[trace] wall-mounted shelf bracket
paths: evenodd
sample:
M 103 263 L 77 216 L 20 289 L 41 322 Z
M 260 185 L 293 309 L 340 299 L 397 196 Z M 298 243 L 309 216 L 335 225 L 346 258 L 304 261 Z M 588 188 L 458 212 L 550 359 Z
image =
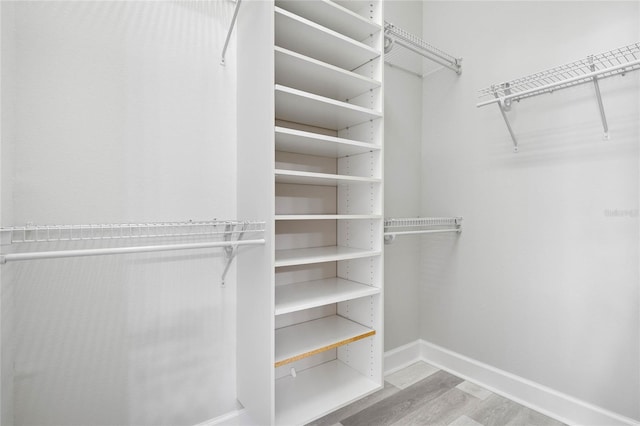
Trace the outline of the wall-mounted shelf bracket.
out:
M 513 101 L 519 101 L 528 98 L 583 84 L 592 83 L 594 86 L 604 133 L 604 139 L 609 140 L 609 129 L 604 109 L 599 83 L 601 79 L 614 76 L 625 76 L 628 72 L 640 70 L 640 41 L 632 44 L 595 55 L 590 55 L 584 59 L 556 67 L 507 82 L 492 85 L 479 91 L 479 98 L 488 97 L 492 99 L 478 103 L 476 107 L 482 107 L 497 102 L 514 144 L 514 150 L 518 152 L 518 143 L 507 117 L 506 113 L 510 108 Z
M 597 74 L 592 77 L 599 109 L 603 127 L 604 133 L 603 140 L 609 140 L 609 132 L 608 125 L 605 113 L 600 90 Z M 594 56 L 591 55 L 588 57 L 589 67 L 592 72 L 596 71 L 594 60 Z
M 242 0 L 236 0 L 235 8 L 224 45 L 222 52 L 221 59 L 221 65 L 224 66 L 225 64 L 225 59 L 226 53 L 233 29 L 237 20 L 237 17 Z
M 229 270 L 231 264 L 237 254 L 238 246 L 237 244 L 224 247 L 225 256 L 226 260 L 226 264 L 221 277 L 221 286 L 224 287 L 225 285 L 226 276 Z M 228 224 L 225 229 L 224 240 L 227 241 L 231 241 L 234 225 L 232 224 Z M 240 241 L 243 237 L 247 228 L 245 223 L 239 231 L 238 236 L 236 241 Z
M 429 217 L 425 218 L 388 218 L 384 220 L 384 238 L 385 244 L 390 244 L 395 240 L 396 236 L 401 235 L 432 234 L 437 233 L 449 233 L 454 232 L 459 234 L 462 230 L 462 217 Z

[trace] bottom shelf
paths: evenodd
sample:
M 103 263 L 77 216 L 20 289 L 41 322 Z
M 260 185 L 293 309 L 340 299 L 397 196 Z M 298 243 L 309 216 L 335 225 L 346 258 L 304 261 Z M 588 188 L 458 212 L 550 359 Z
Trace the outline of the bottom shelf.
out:
M 381 388 L 381 383 L 377 383 L 338 360 L 334 360 L 298 373 L 296 378 L 289 376 L 278 379 L 275 386 L 276 398 L 276 425 L 295 425 L 307 423 L 331 412 Z

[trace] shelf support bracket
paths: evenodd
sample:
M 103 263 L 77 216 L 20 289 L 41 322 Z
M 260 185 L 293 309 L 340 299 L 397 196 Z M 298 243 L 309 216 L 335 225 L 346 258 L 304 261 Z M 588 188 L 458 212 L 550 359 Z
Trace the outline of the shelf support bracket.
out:
M 221 277 L 221 287 L 225 287 L 225 282 L 227 274 L 230 268 L 232 262 L 236 256 L 238 248 L 238 245 L 233 245 L 229 246 L 225 246 L 224 249 L 226 264 Z M 224 241 L 231 241 L 233 232 L 233 224 L 227 224 L 225 229 Z M 237 241 L 240 241 L 244 235 L 246 226 L 243 226 L 242 230 L 238 236 Z
M 609 130 L 601 95 L 599 84 L 597 76 L 593 76 L 592 78 L 594 85 L 597 100 L 600 114 L 604 132 L 603 140 L 609 140 Z M 589 55 L 588 59 L 590 66 L 591 72 L 596 72 L 595 68 L 594 59 L 593 55 Z
M 240 5 L 242 0 L 236 0 L 235 10 L 234 11 L 228 32 L 226 38 L 222 52 L 221 59 L 221 65 L 225 67 L 225 57 L 228 46 L 233 29 L 237 20 L 237 16 L 239 11 Z
M 513 131 L 505 111 L 510 111 L 512 103 L 510 99 L 506 100 L 504 98 L 500 98 L 497 91 L 497 88 L 494 88 L 493 90 L 495 98 L 499 98 L 499 102 L 497 102 L 498 107 L 504 120 L 513 142 L 514 148 L 514 152 L 518 153 L 518 142 Z M 505 95 L 511 94 L 511 90 L 508 83 L 506 83 L 503 88 Z

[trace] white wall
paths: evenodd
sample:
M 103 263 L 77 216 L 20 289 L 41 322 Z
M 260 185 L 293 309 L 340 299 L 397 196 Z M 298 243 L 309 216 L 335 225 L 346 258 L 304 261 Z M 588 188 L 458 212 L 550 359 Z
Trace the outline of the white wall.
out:
M 384 184 L 385 198 L 384 212 L 386 217 L 417 217 L 420 212 L 421 177 L 420 162 L 422 118 L 422 79 L 400 68 L 421 71 L 421 60 L 415 55 L 396 45 L 386 57 L 392 65 L 386 65 L 384 74 L 385 96 L 385 180 Z M 420 238 L 406 237 L 385 246 L 385 351 L 414 341 L 419 338 L 419 301 L 417 297 L 419 285 L 419 269 L 415 267 L 420 263 Z M 417 1 L 387 1 L 385 5 L 385 20 L 417 35 L 422 34 L 422 3 Z
M 425 2 L 424 7 L 424 37 L 435 45 L 464 57 L 462 77 L 446 70 L 431 75 L 424 83 L 422 214 L 427 215 L 464 215 L 464 230 L 457 243 L 454 237 L 432 237 L 423 240 L 420 337 L 430 342 L 617 413 L 640 420 L 640 374 L 638 242 L 638 161 L 640 72 L 600 82 L 612 138 L 604 142 L 593 86 L 588 85 L 516 103 L 510 115 L 515 133 L 520 138 L 520 153 L 512 153 L 511 140 L 496 106 L 476 109 L 476 91 L 493 83 L 512 79 L 640 40 L 639 2 L 473 2 Z M 608 210 L 628 211 L 629 216 L 610 217 Z
M 221 50 L 234 7 L 232 2 L 64 2 L 3 2 L 2 25 L 3 118 L 2 154 L 14 151 L 10 177 L 3 167 L 3 225 L 76 223 L 176 221 L 236 217 L 235 91 L 235 65 L 234 42 L 224 68 L 219 65 Z M 225 289 L 218 284 L 224 264 L 221 251 L 198 252 L 169 252 L 159 255 L 131 255 L 7 264 L 2 267 L 2 304 L 14 303 L 15 365 L 13 415 L 16 424 L 137 424 L 196 424 L 235 409 L 235 281 L 233 272 Z M 14 108 L 13 132 L 5 132 L 5 108 Z M 3 340 L 3 351 L 12 344 Z M 14 96 L 5 97 L 7 86 Z

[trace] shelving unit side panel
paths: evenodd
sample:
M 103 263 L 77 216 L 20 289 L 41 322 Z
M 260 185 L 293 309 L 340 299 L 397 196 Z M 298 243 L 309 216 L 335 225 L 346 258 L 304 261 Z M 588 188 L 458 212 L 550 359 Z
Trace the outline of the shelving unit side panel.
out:
M 382 215 L 382 185 L 379 183 L 373 183 L 366 185 L 361 184 L 357 185 L 353 184 L 340 185 L 337 189 L 338 193 L 338 202 L 337 209 L 339 214 L 371 214 Z
M 362 123 L 338 130 L 338 137 L 371 143 L 375 145 L 382 146 L 383 126 L 383 120 L 377 119 L 373 120 L 369 120 Z
M 242 219 L 265 220 L 265 245 L 240 251 L 237 260 L 237 386 L 238 398 L 254 421 L 260 424 L 273 424 L 275 401 L 273 364 L 274 360 L 274 341 L 273 240 L 274 189 L 273 178 L 274 136 L 273 131 L 274 117 L 274 48 L 273 44 L 274 24 L 274 7 L 272 2 L 245 2 L 239 13 L 236 32 L 237 56 L 237 215 Z M 235 72 L 231 64 L 227 64 L 227 72 Z
M 383 224 L 381 219 L 374 220 L 342 220 L 338 222 L 338 245 L 346 247 L 351 247 L 382 251 L 382 238 L 379 237 L 383 232 Z
M 293 312 L 277 316 L 275 320 L 275 329 L 286 327 L 296 324 L 311 321 L 325 317 L 336 315 L 337 311 L 337 305 L 334 303 L 300 311 Z M 273 369 L 273 364 L 271 366 Z
M 376 330 L 376 334 L 369 339 L 356 342 L 338 348 L 338 359 L 375 381 L 381 383 L 382 381 L 382 356 L 383 338 L 377 335 L 382 333 L 383 326 L 382 319 L 382 299 L 380 295 L 350 300 L 338 303 L 338 314 L 353 321 L 372 329 Z
M 372 257 L 342 261 L 338 262 L 337 269 L 337 276 L 346 279 L 381 288 L 383 283 L 382 268 L 382 264 L 383 264 L 381 256 L 372 256 Z
M 299 265 L 276 268 L 275 279 L 276 286 L 280 286 L 285 285 L 334 277 L 337 276 L 337 266 L 336 262 L 326 262 L 324 263 L 320 263 L 305 265 Z
M 294 184 L 275 184 L 275 208 L 276 214 L 335 214 L 337 211 L 336 197 L 337 191 L 337 187 L 327 186 L 299 185 Z
M 276 151 L 275 156 L 275 165 L 276 169 L 293 170 L 332 174 L 337 174 L 337 161 L 333 158 L 288 152 Z
M 337 242 L 336 233 L 336 220 L 313 220 L 311 221 L 280 221 L 275 223 L 275 244 L 278 250 L 284 250 L 314 247 L 335 246 Z
M 360 176 L 381 178 L 382 172 L 381 151 L 372 151 L 366 153 L 353 155 L 346 157 L 339 158 L 337 162 L 337 170 L 338 174 L 352 176 Z

